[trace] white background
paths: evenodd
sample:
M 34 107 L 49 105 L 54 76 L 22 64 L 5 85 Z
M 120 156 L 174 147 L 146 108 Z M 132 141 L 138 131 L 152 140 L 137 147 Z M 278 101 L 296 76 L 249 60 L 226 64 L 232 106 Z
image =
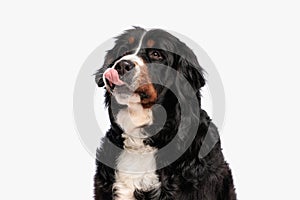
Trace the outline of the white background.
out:
M 224 83 L 226 98 L 226 121 L 222 133 L 222 141 L 225 155 L 232 169 L 239 199 L 299 199 L 299 140 L 299 66 L 300 36 L 299 23 L 300 16 L 298 1 L 210 1 L 194 3 L 187 1 L 178 2 L 162 0 L 142 1 L 29 1 L 0 1 L 0 116 L 1 120 L 0 135 L 0 199 L 92 199 L 94 160 L 86 151 L 81 144 L 74 127 L 72 111 L 72 95 L 77 73 L 87 56 L 101 43 L 133 25 L 138 25 L 148 28 L 157 27 L 176 31 L 196 41 L 208 54 L 216 65 Z

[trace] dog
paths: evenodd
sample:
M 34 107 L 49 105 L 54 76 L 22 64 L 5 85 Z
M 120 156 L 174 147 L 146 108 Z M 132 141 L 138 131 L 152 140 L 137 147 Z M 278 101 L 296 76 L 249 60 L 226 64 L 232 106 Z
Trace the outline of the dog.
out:
M 101 141 L 101 147 L 97 149 L 96 172 L 94 179 L 94 196 L 95 200 L 179 200 L 236 200 L 236 194 L 230 169 L 222 154 L 218 131 L 208 115 L 201 107 L 201 97 L 200 90 L 205 84 L 204 71 L 198 62 L 197 57 L 189 47 L 169 32 L 159 29 L 146 30 L 139 27 L 133 27 L 116 37 L 115 46 L 107 52 L 103 66 L 95 74 L 95 79 L 98 86 L 105 88 L 105 104 L 108 109 L 111 126 Z M 205 137 L 210 141 L 216 141 L 212 147 L 206 142 Z

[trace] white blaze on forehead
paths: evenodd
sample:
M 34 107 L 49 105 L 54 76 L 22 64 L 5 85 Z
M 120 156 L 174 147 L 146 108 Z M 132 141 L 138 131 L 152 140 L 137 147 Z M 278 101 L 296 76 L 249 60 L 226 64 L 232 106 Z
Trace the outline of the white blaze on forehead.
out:
M 142 42 L 144 37 L 146 33 L 147 32 L 144 32 L 141 37 L 139 43 L 139 44 L 136 51 L 135 51 L 134 55 L 138 55 L 137 54 L 139 51 L 142 45 Z
M 136 50 L 133 54 L 126 55 L 121 58 L 117 61 L 115 63 L 112 68 L 115 68 L 115 65 L 121 61 L 124 60 L 129 60 L 136 63 L 140 66 L 143 65 L 143 60 L 139 57 L 137 55 L 141 48 L 144 36 L 145 36 L 146 32 L 144 32 L 141 37 L 139 43 L 139 44 Z

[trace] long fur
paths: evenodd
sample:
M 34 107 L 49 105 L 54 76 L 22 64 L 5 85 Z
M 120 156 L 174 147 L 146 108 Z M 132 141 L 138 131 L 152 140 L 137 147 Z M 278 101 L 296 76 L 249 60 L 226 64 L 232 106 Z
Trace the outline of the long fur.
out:
M 136 188 L 133 193 L 134 199 L 141 200 L 180 200 L 235 200 L 236 196 L 230 168 L 224 159 L 221 149 L 221 145 L 217 129 L 207 114 L 201 107 L 201 100 L 200 89 L 205 83 L 203 76 L 203 70 L 199 64 L 196 57 L 190 48 L 169 33 L 158 29 L 147 31 L 136 26 L 134 29 L 127 30 L 123 34 L 116 38 L 116 44 L 114 48 L 108 51 L 105 60 L 103 67 L 98 70 L 96 74 L 96 82 L 100 87 L 104 86 L 103 75 L 104 71 L 113 65 L 114 61 L 120 58 L 124 52 L 129 50 L 140 41 L 141 36 L 145 35 L 143 40 L 154 38 L 156 39 L 155 44 L 149 43 L 152 48 L 164 49 L 166 53 L 164 64 L 169 66 L 176 70 L 186 78 L 193 89 L 193 91 L 188 90 L 188 87 L 180 81 L 178 77 L 173 77 L 169 75 L 167 69 L 165 72 L 166 82 L 171 84 L 167 86 L 177 92 L 178 97 L 166 87 L 154 83 L 158 95 L 156 104 L 160 106 L 152 106 L 153 118 L 153 122 L 142 129 L 149 133 L 159 131 L 158 133 L 141 140 L 145 147 L 150 147 L 157 150 L 157 152 L 173 140 L 172 147 L 174 154 L 186 149 L 182 155 L 174 162 L 160 169 L 154 170 L 159 182 L 157 182 L 158 186 L 151 188 Z M 118 199 L 118 193 L 114 185 L 117 181 L 118 177 L 116 175 L 120 157 L 124 151 L 124 131 L 117 122 L 114 116 L 115 110 L 127 109 L 125 105 L 119 105 L 115 98 L 108 92 L 105 93 L 105 101 L 108 111 L 111 123 L 111 128 L 107 131 L 106 136 L 102 138 L 101 147 L 97 151 L 97 158 L 96 162 L 97 168 L 94 180 L 94 188 L 95 200 L 105 200 Z M 200 151 L 201 147 L 205 148 L 203 141 L 205 137 L 218 141 L 207 155 L 203 156 Z M 170 155 L 162 153 L 155 153 L 156 163 L 158 165 L 167 160 Z M 189 105 L 179 105 L 179 97 L 183 102 L 188 101 L 192 94 L 197 98 Z M 161 106 L 166 112 L 165 120 L 161 116 Z M 193 139 L 188 136 L 192 131 L 196 131 L 196 135 Z M 110 149 L 112 145 L 119 147 L 118 151 Z M 179 130 L 179 126 L 180 122 L 184 122 L 185 126 Z M 183 110 L 188 113 L 182 120 Z M 193 130 L 195 123 L 198 123 L 197 130 Z M 98 160 L 105 160 L 106 165 Z M 175 136 L 179 133 L 179 137 Z M 114 108 L 112 111 L 112 104 Z

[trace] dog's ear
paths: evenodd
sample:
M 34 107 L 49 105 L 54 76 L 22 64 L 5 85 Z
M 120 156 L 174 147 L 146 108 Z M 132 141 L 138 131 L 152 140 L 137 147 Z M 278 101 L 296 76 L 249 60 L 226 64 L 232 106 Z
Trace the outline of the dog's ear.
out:
M 192 87 L 196 90 L 198 90 L 205 85 L 205 79 L 203 75 L 203 71 L 204 71 L 198 62 L 197 58 L 193 51 L 184 44 L 182 44 L 180 49 L 178 63 L 178 71 L 182 73 L 184 76 L 189 82 Z
M 103 67 L 98 70 L 97 71 L 94 75 L 95 75 L 95 79 L 96 83 L 98 86 L 98 87 L 102 87 L 104 86 L 103 75 L 103 74 L 105 71 L 106 70 L 105 67 Z
M 99 69 L 97 71 L 94 75 L 95 75 L 95 79 L 96 83 L 98 86 L 99 87 L 103 87 L 104 85 L 103 75 L 106 69 L 110 67 L 111 67 L 112 63 L 111 53 L 112 52 L 108 51 L 105 57 L 105 60 L 103 66 Z

